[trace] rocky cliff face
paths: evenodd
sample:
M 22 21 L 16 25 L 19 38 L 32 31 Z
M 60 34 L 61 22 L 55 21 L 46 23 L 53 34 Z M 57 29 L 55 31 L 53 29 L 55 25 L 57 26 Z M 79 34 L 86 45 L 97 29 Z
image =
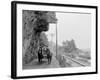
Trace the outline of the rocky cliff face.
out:
M 42 32 L 48 31 L 49 29 L 49 23 L 55 23 L 56 21 L 55 14 L 54 12 L 40 11 L 23 10 L 23 16 L 22 14 L 23 18 L 23 21 L 22 19 L 23 25 L 23 63 L 26 64 L 30 62 L 36 58 L 37 56 L 37 51 L 40 43 L 43 42 L 44 42 L 42 38 L 40 37 L 43 37 Z M 46 37 L 45 34 L 44 36 Z

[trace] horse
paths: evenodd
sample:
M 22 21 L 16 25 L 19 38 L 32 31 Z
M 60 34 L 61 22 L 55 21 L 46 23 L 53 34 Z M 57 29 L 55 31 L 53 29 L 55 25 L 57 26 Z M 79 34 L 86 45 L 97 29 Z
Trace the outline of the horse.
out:
M 42 47 L 39 47 L 38 54 L 38 60 L 40 64 L 42 61 L 43 56 L 42 53 Z
M 50 64 L 52 59 L 52 53 L 51 53 L 49 48 L 48 47 L 44 47 L 43 49 L 44 57 L 48 59 L 48 64 Z
M 50 64 L 52 59 L 52 54 L 49 49 L 48 47 L 44 46 L 45 47 L 40 47 L 38 53 L 38 59 L 39 63 L 43 61 L 41 60 L 45 58 L 48 60 L 48 64 Z

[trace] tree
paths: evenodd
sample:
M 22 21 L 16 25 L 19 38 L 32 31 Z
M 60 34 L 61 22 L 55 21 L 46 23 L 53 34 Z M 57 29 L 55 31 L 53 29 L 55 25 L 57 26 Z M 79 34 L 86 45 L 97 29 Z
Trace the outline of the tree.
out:
M 75 43 L 76 42 L 72 39 L 71 41 L 65 40 L 67 41 L 63 41 L 63 44 L 62 42 L 64 49 L 64 51 L 69 53 L 72 52 L 77 49 Z
M 40 43 L 47 46 L 49 45 L 48 39 L 45 33 L 42 32 L 40 36 Z

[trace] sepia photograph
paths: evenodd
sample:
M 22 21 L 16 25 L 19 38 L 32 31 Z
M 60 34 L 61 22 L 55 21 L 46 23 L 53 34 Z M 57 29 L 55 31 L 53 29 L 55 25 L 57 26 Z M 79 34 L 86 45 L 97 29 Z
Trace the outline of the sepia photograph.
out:
M 39 3 L 25 2 L 19 2 L 15 1 L 13 2 L 12 3 L 12 36 L 13 43 L 12 48 L 12 78 L 30 78 L 41 77 L 56 76 L 60 76 L 84 74 L 88 74 L 97 73 L 97 32 L 96 34 L 97 28 L 97 8 L 96 6 L 76 5 L 54 4 Z

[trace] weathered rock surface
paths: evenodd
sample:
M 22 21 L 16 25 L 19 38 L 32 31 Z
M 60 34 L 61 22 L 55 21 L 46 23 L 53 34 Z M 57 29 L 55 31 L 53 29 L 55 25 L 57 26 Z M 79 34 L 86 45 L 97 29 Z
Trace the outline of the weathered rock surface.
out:
M 30 62 L 36 58 L 37 56 L 37 51 L 40 43 L 47 44 L 47 43 L 46 41 L 48 40 L 45 40 L 46 38 L 47 37 L 45 35 L 41 35 L 43 34 L 41 33 L 49 30 L 49 23 L 55 23 L 57 19 L 55 18 L 55 14 L 54 12 L 40 11 L 25 10 L 23 10 L 23 15 L 22 13 L 23 21 L 22 19 L 23 25 L 22 24 L 23 28 L 23 61 L 25 64 Z M 40 37 L 44 37 L 42 38 Z M 45 38 L 44 40 L 43 38 L 44 38 Z

